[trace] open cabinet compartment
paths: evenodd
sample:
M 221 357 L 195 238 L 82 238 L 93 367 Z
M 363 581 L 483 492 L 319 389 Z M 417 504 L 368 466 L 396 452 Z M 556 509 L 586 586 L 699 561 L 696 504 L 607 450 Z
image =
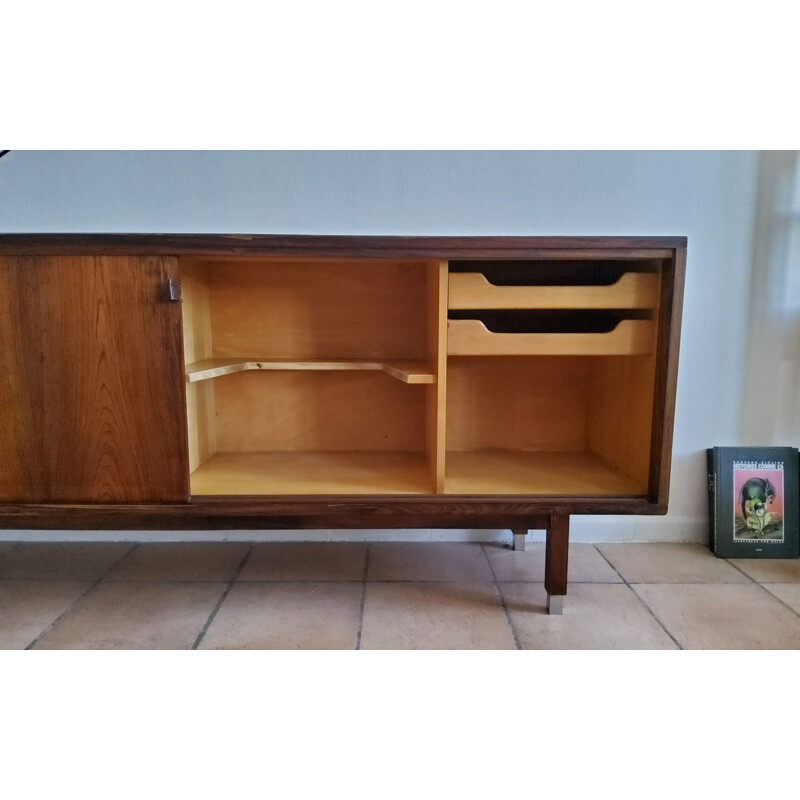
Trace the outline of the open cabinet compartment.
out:
M 191 495 L 419 494 L 436 491 L 436 422 L 440 265 L 421 261 L 318 259 L 224 259 L 184 260 L 182 266 L 184 338 Z
M 182 261 L 191 495 L 359 495 L 409 494 L 645 497 L 649 496 L 661 263 L 658 259 L 458 262 L 321 258 L 220 258 Z
M 655 355 L 661 263 L 658 259 L 624 260 L 580 260 L 568 261 L 451 262 L 449 266 L 448 329 L 446 494 L 511 494 L 557 496 L 644 496 L 648 494 L 655 383 Z
M 561 496 L 614 495 L 646 496 L 648 487 L 654 379 L 652 356 L 610 357 L 537 357 L 455 357 L 448 359 L 447 444 L 445 491 L 449 494 L 507 494 Z

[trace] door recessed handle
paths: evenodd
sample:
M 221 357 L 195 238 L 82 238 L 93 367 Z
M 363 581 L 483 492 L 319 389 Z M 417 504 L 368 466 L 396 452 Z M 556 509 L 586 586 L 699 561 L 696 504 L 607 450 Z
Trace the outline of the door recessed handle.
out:
M 168 281 L 168 293 L 170 301 L 182 302 L 181 287 L 180 281 L 176 279 L 170 278 Z

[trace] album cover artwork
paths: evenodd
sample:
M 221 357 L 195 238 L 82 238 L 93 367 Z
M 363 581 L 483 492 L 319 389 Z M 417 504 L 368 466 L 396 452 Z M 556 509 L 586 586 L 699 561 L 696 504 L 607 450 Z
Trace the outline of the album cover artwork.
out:
M 721 557 L 757 557 L 771 558 L 800 556 L 798 501 L 798 450 L 794 448 L 752 447 L 748 448 L 712 448 L 708 452 L 709 529 L 711 550 Z

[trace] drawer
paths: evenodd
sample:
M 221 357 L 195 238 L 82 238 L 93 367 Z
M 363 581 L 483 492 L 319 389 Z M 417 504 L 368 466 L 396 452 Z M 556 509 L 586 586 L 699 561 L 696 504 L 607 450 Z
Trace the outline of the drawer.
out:
M 448 323 L 448 354 L 469 356 L 488 355 L 573 355 L 600 356 L 623 355 L 643 355 L 652 353 L 655 339 L 655 323 L 651 320 L 622 320 L 611 331 L 600 333 L 551 332 L 545 333 L 499 333 L 490 331 L 480 319 L 450 319 Z
M 453 273 L 449 274 L 448 305 L 450 309 L 650 309 L 657 306 L 660 279 L 658 274 L 627 272 L 611 285 L 545 285 L 529 286 L 492 284 L 482 272 L 468 273 Z

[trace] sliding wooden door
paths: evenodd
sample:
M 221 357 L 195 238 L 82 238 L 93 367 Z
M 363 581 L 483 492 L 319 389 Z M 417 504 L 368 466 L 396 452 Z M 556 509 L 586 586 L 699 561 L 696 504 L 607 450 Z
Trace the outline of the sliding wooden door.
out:
M 168 281 L 177 278 L 178 261 L 176 257 L 86 256 L 2 256 L 0 262 L 0 497 L 2 501 L 119 503 L 181 501 L 188 499 L 188 473 L 181 335 L 180 303 L 170 300 Z

